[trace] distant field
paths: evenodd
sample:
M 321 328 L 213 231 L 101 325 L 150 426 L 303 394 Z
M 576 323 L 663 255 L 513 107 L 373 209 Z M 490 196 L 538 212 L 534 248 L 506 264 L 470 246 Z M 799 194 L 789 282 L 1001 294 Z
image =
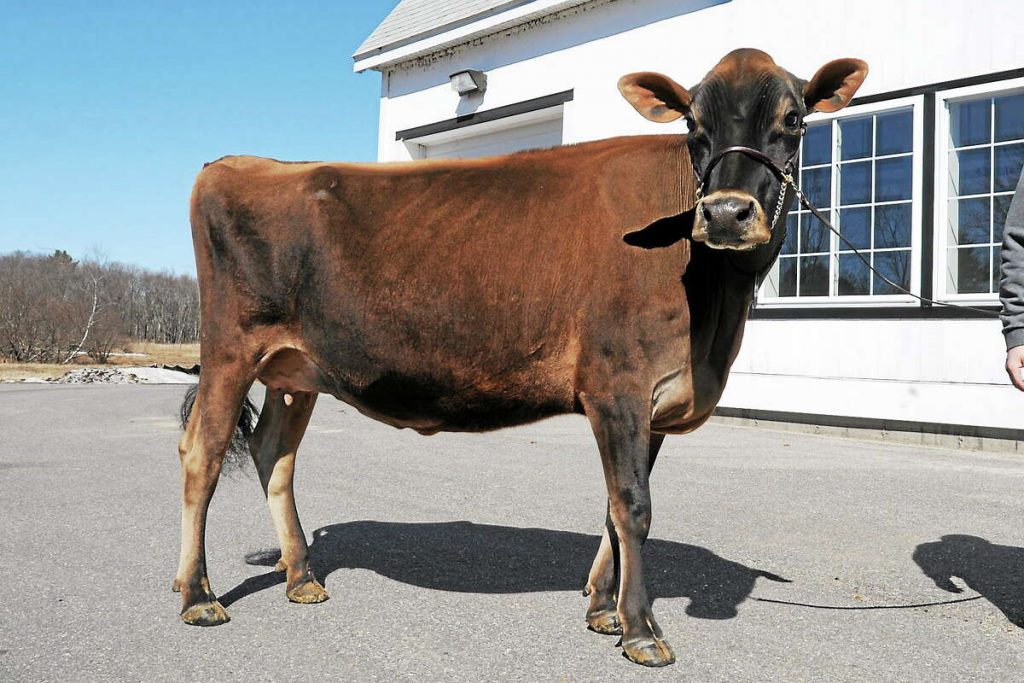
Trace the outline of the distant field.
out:
M 199 362 L 199 344 L 182 344 L 133 343 L 128 345 L 117 355 L 112 356 L 107 364 L 96 363 L 86 355 L 68 364 L 18 363 L 11 363 L 0 361 L 0 381 L 20 380 L 33 378 L 44 379 L 61 377 L 70 370 L 86 367 L 177 365 L 189 367 Z

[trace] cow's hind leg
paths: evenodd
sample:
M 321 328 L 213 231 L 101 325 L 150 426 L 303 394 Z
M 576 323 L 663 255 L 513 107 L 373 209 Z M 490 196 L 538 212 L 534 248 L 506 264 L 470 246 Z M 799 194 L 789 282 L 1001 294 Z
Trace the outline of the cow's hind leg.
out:
M 663 666 L 675 662 L 675 657 L 654 618 L 647 595 L 643 572 L 641 550 L 649 531 L 651 519 L 651 502 L 649 484 L 650 405 L 625 395 L 580 395 L 599 446 L 608 491 L 609 509 L 609 538 L 617 537 L 619 553 L 619 576 L 616 609 L 622 632 L 622 652 L 632 661 L 648 666 Z
M 620 635 L 622 631 L 617 612 L 617 596 L 619 569 L 618 537 L 614 533 L 614 527 L 610 515 L 610 508 L 606 508 L 606 518 L 600 546 L 593 562 L 583 594 L 590 598 L 586 614 L 587 626 L 595 632 L 611 635 Z M 648 475 L 652 470 L 665 436 L 654 432 L 650 437 L 648 461 Z
M 229 622 L 229 617 L 211 589 L 207 573 L 205 553 L 205 534 L 208 508 L 220 474 L 224 456 L 233 438 L 252 377 L 244 371 L 233 367 L 218 368 L 204 367 L 191 413 L 179 446 L 183 484 L 181 549 L 179 567 L 174 583 L 182 598 L 182 619 L 190 625 L 211 626 Z
M 293 482 L 296 453 L 314 407 L 317 396 L 314 392 L 286 393 L 280 390 L 268 389 L 260 419 L 251 439 L 250 448 L 278 536 L 282 555 L 276 569 L 287 573 L 286 594 L 293 603 L 320 603 L 328 599 L 327 592 L 314 576 L 309 563 L 307 542 L 298 517 L 294 496 Z

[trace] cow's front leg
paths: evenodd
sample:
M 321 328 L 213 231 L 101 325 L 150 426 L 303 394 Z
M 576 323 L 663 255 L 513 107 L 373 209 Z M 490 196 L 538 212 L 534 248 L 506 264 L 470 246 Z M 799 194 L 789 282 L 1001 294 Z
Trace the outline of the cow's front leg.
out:
M 580 396 L 599 445 L 608 493 L 608 538 L 617 538 L 619 554 L 619 578 L 616 611 L 622 630 L 622 645 L 624 653 L 631 661 L 649 666 L 664 666 L 674 662 L 675 658 L 654 618 L 647 595 L 643 573 L 641 550 L 649 531 L 651 519 L 651 503 L 649 485 L 650 408 L 648 402 L 634 399 L 626 395 L 588 395 Z
M 583 593 L 590 598 L 586 614 L 587 626 L 595 632 L 611 635 L 620 635 L 622 631 L 617 612 L 617 595 L 619 572 L 618 536 L 614 534 L 614 526 L 610 517 L 610 510 L 606 508 L 605 527 L 603 531 L 601 543 L 592 565 Z M 654 433 L 650 435 L 648 454 L 648 475 L 651 471 L 666 435 Z

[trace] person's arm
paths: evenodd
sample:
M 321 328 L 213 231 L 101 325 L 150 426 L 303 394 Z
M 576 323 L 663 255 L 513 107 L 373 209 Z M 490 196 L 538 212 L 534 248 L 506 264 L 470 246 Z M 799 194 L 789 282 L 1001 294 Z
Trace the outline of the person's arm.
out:
M 1019 390 L 1024 391 L 1024 377 L 1021 372 L 1024 368 L 1024 174 L 1022 174 L 1008 212 L 1004 230 L 1001 257 L 1000 286 L 1000 298 L 1002 309 L 1003 332 L 1007 349 L 1006 370 L 1012 382 Z
M 963 589 L 956 585 L 952 580 L 952 573 L 956 563 L 950 552 L 948 545 L 940 541 L 919 545 L 913 554 L 912 558 L 926 576 L 934 582 L 937 587 L 951 593 L 962 593 Z

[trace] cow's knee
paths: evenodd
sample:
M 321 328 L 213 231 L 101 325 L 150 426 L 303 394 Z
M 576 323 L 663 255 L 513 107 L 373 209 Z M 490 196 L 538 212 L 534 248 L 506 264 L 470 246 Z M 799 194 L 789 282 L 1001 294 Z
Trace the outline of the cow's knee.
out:
M 629 502 L 617 506 L 613 513 L 615 529 L 620 538 L 638 539 L 642 542 L 647 538 L 651 526 L 652 516 L 652 508 L 649 496 L 645 496 L 643 500 L 637 500 L 627 492 L 623 492 L 621 497 Z

